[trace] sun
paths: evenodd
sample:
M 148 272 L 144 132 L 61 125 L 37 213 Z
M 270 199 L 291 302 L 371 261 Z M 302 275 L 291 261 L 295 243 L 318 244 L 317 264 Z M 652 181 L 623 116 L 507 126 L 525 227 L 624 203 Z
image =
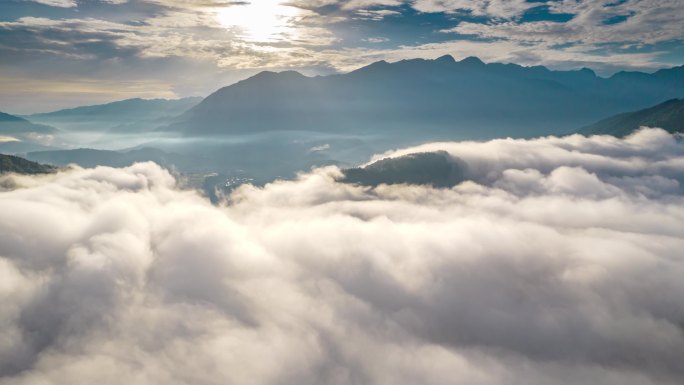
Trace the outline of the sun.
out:
M 271 42 L 281 40 L 293 32 L 294 28 L 293 24 L 294 18 L 299 14 L 299 9 L 288 5 L 284 5 L 285 1 L 281 0 L 253 0 L 249 2 L 232 5 L 221 9 L 217 11 L 216 17 L 219 23 L 225 28 L 234 30 L 245 40 L 256 42 Z

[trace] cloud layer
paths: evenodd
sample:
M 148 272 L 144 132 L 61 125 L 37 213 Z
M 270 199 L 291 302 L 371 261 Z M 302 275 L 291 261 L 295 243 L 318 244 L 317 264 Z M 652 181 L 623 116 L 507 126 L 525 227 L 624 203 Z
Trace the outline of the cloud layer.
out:
M 149 162 L 125 168 L 77 169 L 43 177 L 4 176 L 0 183 L 7 191 L 0 193 L 0 384 L 318 384 L 679 384 L 684 377 L 680 359 L 684 353 L 684 238 L 684 214 L 681 184 L 684 173 L 684 144 L 661 130 L 645 130 L 624 140 L 607 137 L 580 137 L 433 144 L 385 155 L 440 149 L 466 161 L 470 180 L 451 189 L 398 185 L 370 189 L 339 183 L 340 170 L 327 168 L 300 175 L 298 180 L 272 183 L 262 188 L 242 186 L 223 207 L 212 206 L 194 192 L 180 190 L 170 173 Z

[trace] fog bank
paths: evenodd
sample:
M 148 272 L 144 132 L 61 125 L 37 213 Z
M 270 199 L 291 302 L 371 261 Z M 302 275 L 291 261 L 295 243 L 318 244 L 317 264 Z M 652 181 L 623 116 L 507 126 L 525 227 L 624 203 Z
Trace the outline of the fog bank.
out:
M 153 163 L 141 163 L 125 168 L 76 169 L 39 177 L 9 175 L 0 177 L 0 265 L 0 385 L 19 384 L 462 384 L 500 385 L 521 384 L 681 384 L 684 380 L 684 255 L 684 202 L 681 184 L 684 177 L 684 143 L 661 130 L 645 130 L 623 140 L 609 137 L 572 137 L 431 144 L 379 155 L 378 159 L 416 152 L 443 150 L 465 162 L 469 180 L 449 189 L 404 185 L 361 187 L 338 182 L 341 172 L 333 166 L 302 174 L 295 180 L 239 188 L 218 208 L 194 192 L 180 189 L 172 175 Z

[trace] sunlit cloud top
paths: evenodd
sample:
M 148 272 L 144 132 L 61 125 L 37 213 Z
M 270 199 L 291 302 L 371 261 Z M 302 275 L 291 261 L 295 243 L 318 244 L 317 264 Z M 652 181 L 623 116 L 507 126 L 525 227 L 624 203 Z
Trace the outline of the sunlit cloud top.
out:
M 620 70 L 648 70 L 684 64 L 684 2 L 676 0 L 559 0 L 555 1 L 505 0 L 160 0 L 7 0 L 0 3 L 0 87 L 24 83 L 27 90 L 58 82 L 73 83 L 75 91 L 61 94 L 61 104 L 74 105 L 84 100 L 114 99 L 126 91 L 110 84 L 155 84 L 154 88 L 145 87 L 145 95 L 174 96 L 201 95 L 262 70 L 294 69 L 309 75 L 348 71 L 378 60 L 397 60 L 415 57 L 431 58 L 451 53 L 454 57 L 478 56 L 485 61 L 512 62 L 524 65 L 544 65 L 557 69 L 591 67 L 604 76 Z M 47 99 L 29 91 L 9 96 L 4 92 L 0 97 L 0 109 L 24 110 L 27 99 L 34 102 L 34 109 L 53 107 Z M 109 85 L 94 97 L 79 90 L 89 89 L 96 80 Z M 55 95 L 47 86 L 44 93 Z

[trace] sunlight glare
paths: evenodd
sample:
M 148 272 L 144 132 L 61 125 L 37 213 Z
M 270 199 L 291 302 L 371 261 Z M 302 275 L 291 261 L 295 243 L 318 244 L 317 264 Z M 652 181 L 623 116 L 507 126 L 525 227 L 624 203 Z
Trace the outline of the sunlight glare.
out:
M 292 6 L 284 5 L 284 0 L 258 0 L 243 4 L 239 4 L 228 6 L 217 11 L 217 21 L 225 28 L 230 29 L 234 29 L 239 32 L 240 36 L 246 40 L 256 42 L 270 42 L 282 40 L 288 35 L 291 35 L 294 31 L 293 20 L 299 13 L 298 8 Z

